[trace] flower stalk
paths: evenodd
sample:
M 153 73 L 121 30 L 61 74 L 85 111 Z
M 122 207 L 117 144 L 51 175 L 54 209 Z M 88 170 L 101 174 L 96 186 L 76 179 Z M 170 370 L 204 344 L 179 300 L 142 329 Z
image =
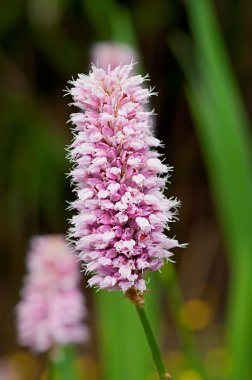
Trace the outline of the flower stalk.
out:
M 134 303 L 139 317 L 141 322 L 151 351 L 153 360 L 160 379 L 161 380 L 170 380 L 171 378 L 170 374 L 166 370 L 165 366 L 163 362 L 160 350 L 157 343 L 150 324 L 146 315 L 144 307 L 144 297 L 142 293 L 137 292 L 135 288 L 130 288 L 126 293 L 126 295 L 132 303 Z

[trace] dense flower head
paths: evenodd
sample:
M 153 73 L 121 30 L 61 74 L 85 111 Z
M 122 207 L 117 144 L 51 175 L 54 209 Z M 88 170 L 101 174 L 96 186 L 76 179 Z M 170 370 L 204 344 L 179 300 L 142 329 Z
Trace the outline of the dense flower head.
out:
M 83 302 L 83 297 L 78 287 L 79 279 L 79 271 L 75 256 L 67 244 L 63 235 L 47 235 L 32 238 L 27 266 L 28 268 L 28 273 L 25 279 L 22 291 L 22 299 L 17 306 L 17 324 L 19 336 L 19 340 L 22 345 L 30 347 L 32 350 L 40 352 L 45 351 L 58 344 L 75 343 L 79 343 L 86 339 L 87 335 L 87 328 L 83 325 L 82 320 L 86 313 L 86 309 Z
M 151 120 L 153 113 L 148 110 L 147 104 L 152 91 L 141 86 L 148 79 L 139 75 L 132 76 L 133 63 L 126 65 L 120 65 L 112 70 L 109 65 L 106 71 L 93 65 L 89 76 L 80 74 L 76 80 L 71 82 L 72 86 L 69 91 L 74 101 L 74 105 L 80 108 L 80 112 L 71 114 L 71 121 L 74 126 L 74 139 L 70 149 L 70 158 L 75 163 L 71 174 L 72 180 L 76 187 L 77 198 L 71 205 L 78 213 L 71 218 L 73 226 L 70 230 L 70 236 L 87 272 L 93 273 L 88 285 L 104 289 L 128 291 L 131 287 L 142 293 L 146 288 L 146 272 L 158 270 L 172 254 L 170 249 L 179 246 L 178 241 L 163 234 L 168 227 L 168 222 L 173 219 L 179 202 L 175 199 L 167 199 L 163 193 L 169 168 L 160 161 L 160 154 L 154 149 L 160 145 L 160 141 L 151 133 Z
M 132 60 L 137 60 L 137 54 L 133 47 L 129 45 L 120 43 L 116 43 L 108 41 L 105 41 L 94 44 L 91 50 L 91 59 L 94 64 L 98 64 L 101 69 L 107 69 L 108 65 L 113 69 L 121 64 L 130 64 Z

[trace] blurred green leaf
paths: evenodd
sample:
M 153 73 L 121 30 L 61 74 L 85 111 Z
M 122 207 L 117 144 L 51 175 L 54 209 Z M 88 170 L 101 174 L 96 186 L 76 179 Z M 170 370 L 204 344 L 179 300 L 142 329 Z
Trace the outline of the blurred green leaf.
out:
M 83 0 L 85 4 L 89 17 L 93 25 L 97 30 L 98 35 L 101 40 L 111 40 L 114 42 L 127 44 L 132 46 L 137 47 L 137 43 L 136 36 L 131 14 L 128 8 L 117 3 L 116 0 L 109 0 L 105 2 L 101 0 L 91 1 L 93 0 Z
M 134 46 L 136 50 L 138 45 L 135 32 L 131 14 L 129 10 L 127 9 L 128 8 L 116 6 L 118 7 L 114 7 L 113 12 L 110 13 L 111 33 L 112 38 L 114 42 L 127 44 L 131 46 Z
M 90 21 L 91 21 L 93 26 L 97 33 L 98 39 L 103 40 L 111 39 L 110 38 L 110 32 L 111 32 L 110 28 L 109 19 L 111 12 L 113 13 L 115 6 L 115 1 L 113 0 L 109 0 L 105 1 L 101 0 L 82 0 L 89 17 Z
M 144 332 L 134 306 L 128 299 L 124 298 L 122 293 L 116 292 L 99 291 L 95 296 L 97 311 L 97 324 L 100 328 L 99 332 L 100 348 L 100 352 L 102 364 L 102 379 L 107 380 L 143 380 L 148 378 L 148 375 L 153 367 L 152 358 Z M 158 336 L 158 326 L 160 325 L 159 306 L 159 296 L 155 291 L 156 287 L 152 279 L 151 286 L 154 293 L 146 294 L 146 311 L 155 335 Z
M 249 274 L 249 269 L 252 264 L 252 236 L 251 232 L 252 218 L 252 199 L 251 195 L 252 181 L 251 137 L 246 116 L 235 80 L 233 76 L 221 36 L 209 2 L 205 0 L 199 2 L 195 0 L 188 0 L 186 4 L 193 36 L 193 45 L 188 45 L 188 39 L 180 35 L 174 36 L 171 46 L 185 73 L 188 82 L 187 97 L 198 132 L 217 205 L 217 209 L 224 233 L 226 244 L 231 255 L 231 268 L 232 280 L 229 298 L 229 324 L 228 331 L 233 359 L 233 370 L 230 378 L 234 380 L 250 378 L 250 359 L 252 347 L 252 331 L 251 326 L 252 310 L 250 290 L 252 285 L 252 278 Z
M 5 215 L 6 224 L 4 225 L 5 230 L 0 232 L 10 236 L 14 236 L 24 230 L 28 219 L 33 222 L 35 228 L 38 220 L 42 215 L 50 225 L 54 225 L 58 213 L 65 208 L 65 194 L 64 189 L 66 185 L 65 173 L 67 169 L 64 150 L 65 142 L 61 135 L 57 133 L 52 124 L 41 113 L 34 103 L 14 96 L 6 96 L 2 96 L 2 105 L 4 109 L 2 114 L 3 120 L 0 145 L 1 159 L 0 167 L 2 175 L 2 180 L 1 197 L 3 202 L 3 206 L 0 213 Z
M 54 348 L 50 355 L 49 372 L 49 380 L 80 380 L 80 377 L 78 373 L 75 361 L 76 361 L 76 352 L 74 346 L 70 345 L 63 346 L 59 346 Z

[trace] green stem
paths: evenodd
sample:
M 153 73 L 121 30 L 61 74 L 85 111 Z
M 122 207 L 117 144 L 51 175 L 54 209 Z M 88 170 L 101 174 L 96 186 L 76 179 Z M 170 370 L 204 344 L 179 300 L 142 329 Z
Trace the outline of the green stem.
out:
M 167 380 L 171 379 L 170 375 L 167 372 L 163 363 L 162 357 L 155 338 L 148 320 L 145 311 L 143 307 L 136 305 L 136 309 L 139 316 L 146 335 L 147 340 L 151 351 L 152 353 L 153 360 L 155 364 L 160 380 Z

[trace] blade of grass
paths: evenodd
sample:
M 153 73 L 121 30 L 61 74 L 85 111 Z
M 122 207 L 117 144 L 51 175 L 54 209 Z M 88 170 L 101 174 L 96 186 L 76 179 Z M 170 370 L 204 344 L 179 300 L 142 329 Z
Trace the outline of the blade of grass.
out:
M 252 346 L 251 342 L 252 332 L 251 328 L 252 308 L 250 298 L 250 289 L 252 285 L 252 279 L 248 272 L 252 262 L 252 236 L 251 232 L 252 218 L 252 200 L 251 196 L 252 180 L 251 140 L 246 116 L 234 78 L 232 73 L 222 39 L 209 2 L 205 0 L 200 1 L 190 0 L 186 2 L 194 42 L 194 57 L 186 41 L 182 39 L 180 45 L 173 40 L 172 47 L 186 75 L 189 84 L 187 92 L 187 97 L 198 132 L 217 205 L 217 209 L 226 241 L 230 254 L 232 280 L 229 301 L 229 320 L 228 329 L 230 346 L 233 359 L 233 370 L 230 376 L 233 380 L 250 377 L 250 358 Z
M 204 87 L 209 93 L 208 100 L 216 112 L 216 124 L 212 131 L 212 134 L 216 131 L 215 139 L 212 144 L 220 152 L 218 162 L 218 168 L 220 159 L 222 163 L 224 178 L 217 192 L 222 196 L 222 203 L 226 204 L 226 211 L 228 214 L 224 221 L 226 226 L 232 220 L 229 230 L 232 230 L 231 239 L 235 233 L 235 241 L 242 240 L 244 236 L 250 235 L 250 230 L 251 215 L 248 211 L 247 207 L 251 204 L 250 190 L 252 181 L 251 176 L 251 137 L 248 131 L 249 130 L 246 115 L 239 94 L 217 26 L 210 6 L 208 2 L 204 0 L 200 2 L 190 0 L 187 4 L 191 26 L 196 47 L 196 56 L 201 78 L 201 82 Z M 242 196 L 245 201 L 239 202 L 238 195 Z M 235 172 L 236 181 L 231 181 Z M 237 256 L 237 248 L 234 254 L 234 260 Z M 234 217 L 241 214 L 242 220 L 236 217 Z M 205 131 L 209 136 L 211 131 Z
M 219 214 L 226 237 L 226 244 L 230 252 L 234 256 L 233 263 L 231 260 L 232 280 L 229 298 L 229 325 L 228 330 L 234 363 L 233 362 L 234 371 L 231 379 L 247 378 L 250 365 L 250 360 L 251 344 L 248 339 L 251 334 L 250 320 L 252 316 L 250 307 L 249 311 L 250 299 L 251 277 L 246 269 L 251 267 L 251 259 L 247 258 L 251 248 L 250 237 L 240 234 L 237 230 L 234 232 L 236 235 L 231 236 L 234 227 L 226 209 L 222 201 L 225 194 L 221 194 L 217 185 L 214 190 L 219 210 Z M 203 121 L 206 126 L 207 124 L 209 129 L 214 127 L 216 123 L 215 117 L 212 117 L 213 111 L 210 107 L 204 92 L 201 93 L 201 98 L 200 103 L 193 92 L 188 92 L 188 96 L 191 109 L 194 115 L 194 118 L 198 124 L 202 125 Z M 221 150 L 215 149 L 209 153 L 208 159 L 212 166 L 212 172 L 209 177 L 212 177 L 212 181 L 216 181 L 216 172 L 220 176 L 226 177 L 232 179 L 232 177 L 228 177 L 228 172 L 224 173 L 221 169 L 220 160 L 216 161 L 214 166 L 213 160 L 218 158 L 218 152 Z M 243 225 L 243 215 L 239 213 L 235 216 Z M 199 106 L 204 114 L 199 116 Z M 234 255 L 239 255 L 239 264 L 237 264 L 238 258 Z M 235 202 L 239 202 L 239 194 Z M 246 351 L 249 354 L 246 360 Z M 206 125 L 206 118 L 209 120 Z M 200 92 L 198 90 L 197 97 Z M 212 141 L 210 137 L 208 141 Z

